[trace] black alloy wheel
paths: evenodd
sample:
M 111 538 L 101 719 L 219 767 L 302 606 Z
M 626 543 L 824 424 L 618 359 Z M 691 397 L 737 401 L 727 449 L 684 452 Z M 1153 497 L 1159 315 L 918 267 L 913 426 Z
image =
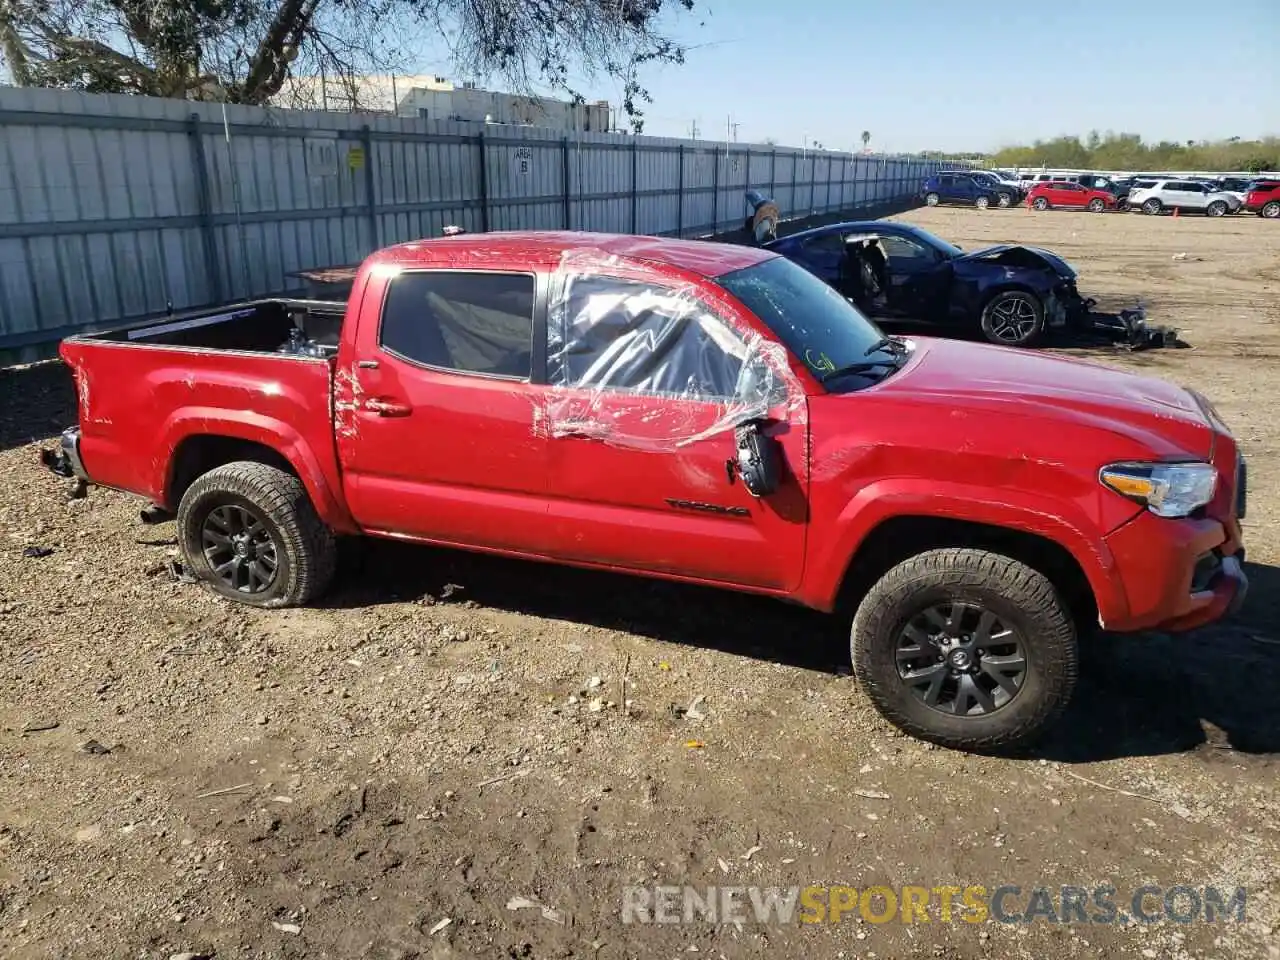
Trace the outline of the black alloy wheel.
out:
M 279 563 L 279 548 L 262 517 L 246 506 L 238 503 L 228 503 L 216 507 L 207 514 L 202 524 L 200 533 L 202 552 L 212 575 L 229 589 L 240 593 L 259 594 L 270 589 L 278 573 Z
M 900 632 L 896 652 L 899 680 L 912 694 L 932 710 L 959 717 L 981 716 L 994 713 L 1008 706 L 1020 692 L 1027 673 L 1027 654 L 1019 635 L 995 613 L 974 602 L 956 601 L 925 607 L 909 619 Z

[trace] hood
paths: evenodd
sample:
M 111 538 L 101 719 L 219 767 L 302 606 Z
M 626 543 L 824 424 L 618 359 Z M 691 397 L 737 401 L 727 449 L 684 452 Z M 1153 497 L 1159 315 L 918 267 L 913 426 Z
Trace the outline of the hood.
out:
M 1001 244 L 962 254 L 954 260 L 961 262 L 987 262 L 1015 268 L 1048 269 L 1063 279 L 1075 279 L 1077 275 L 1075 270 L 1056 253 L 1036 247 L 1019 245 Z
M 985 408 L 992 413 L 1012 413 L 1118 433 L 1146 447 L 1154 457 L 1192 456 L 1207 459 L 1212 455 L 1213 431 L 1197 399 L 1186 389 L 1162 380 L 1135 375 L 1100 365 L 1019 349 L 956 341 L 913 337 L 916 354 L 903 370 L 873 389 L 891 395 L 901 391 L 914 399 L 932 399 L 949 408 L 976 413 Z

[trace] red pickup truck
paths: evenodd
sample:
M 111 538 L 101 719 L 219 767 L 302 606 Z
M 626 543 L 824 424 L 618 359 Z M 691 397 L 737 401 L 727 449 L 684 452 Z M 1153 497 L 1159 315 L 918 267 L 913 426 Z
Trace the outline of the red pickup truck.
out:
M 140 329 L 67 339 L 60 349 L 78 384 L 79 424 L 64 433 L 61 466 L 86 481 L 148 497 L 152 515 L 176 515 L 178 540 L 192 571 L 225 597 L 264 607 L 307 603 L 330 586 L 338 535 L 368 534 L 687 581 L 765 594 L 850 617 L 853 667 L 882 713 L 909 733 L 972 750 L 1020 745 L 1036 735 L 1069 699 L 1077 673 L 1077 638 L 1094 626 L 1116 631 L 1191 629 L 1227 614 L 1246 593 L 1239 517 L 1244 513 L 1244 466 L 1235 440 L 1204 397 L 1174 385 L 1048 355 L 942 339 L 890 339 L 829 286 L 791 261 L 759 249 L 681 240 L 567 233 L 466 235 L 404 244 L 375 253 L 360 268 L 346 306 L 270 299 L 218 313 L 168 317 Z

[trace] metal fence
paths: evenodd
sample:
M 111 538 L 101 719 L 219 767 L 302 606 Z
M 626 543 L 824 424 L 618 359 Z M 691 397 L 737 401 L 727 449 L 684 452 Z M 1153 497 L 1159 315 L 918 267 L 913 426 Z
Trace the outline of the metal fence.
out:
M 842 154 L 787 148 L 406 119 L 387 116 L 309 112 L 36 89 L 0 88 L 0 355 L 30 354 L 71 333 L 129 324 L 168 309 L 186 309 L 286 291 L 300 285 L 289 276 L 300 269 L 353 263 L 381 245 L 439 234 L 448 223 L 470 230 L 550 229 L 698 236 L 741 227 L 747 213 L 743 192 L 754 187 L 775 197 L 784 218 L 863 208 L 905 198 L 943 163 L 910 158 Z

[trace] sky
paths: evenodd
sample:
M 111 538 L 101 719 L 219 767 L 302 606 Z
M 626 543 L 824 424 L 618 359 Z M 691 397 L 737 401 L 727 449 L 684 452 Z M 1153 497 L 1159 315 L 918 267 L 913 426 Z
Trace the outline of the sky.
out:
M 757 142 L 771 137 L 784 146 L 818 142 L 830 149 L 860 148 L 860 132 L 868 129 L 874 151 L 992 151 L 1002 146 L 1097 130 L 1137 133 L 1152 141 L 1280 135 L 1280 60 L 1274 48 L 1280 37 L 1280 0 L 1162 0 L 1015 2 L 1005 0 L 740 0 L 700 3 L 698 13 L 677 18 L 671 31 L 689 46 L 685 65 L 651 68 L 641 77 L 655 101 L 646 108 L 645 134 L 686 137 L 695 121 L 705 139 L 725 139 L 727 118 L 738 124 L 738 139 Z M 620 102 L 620 84 L 589 83 L 592 96 Z

